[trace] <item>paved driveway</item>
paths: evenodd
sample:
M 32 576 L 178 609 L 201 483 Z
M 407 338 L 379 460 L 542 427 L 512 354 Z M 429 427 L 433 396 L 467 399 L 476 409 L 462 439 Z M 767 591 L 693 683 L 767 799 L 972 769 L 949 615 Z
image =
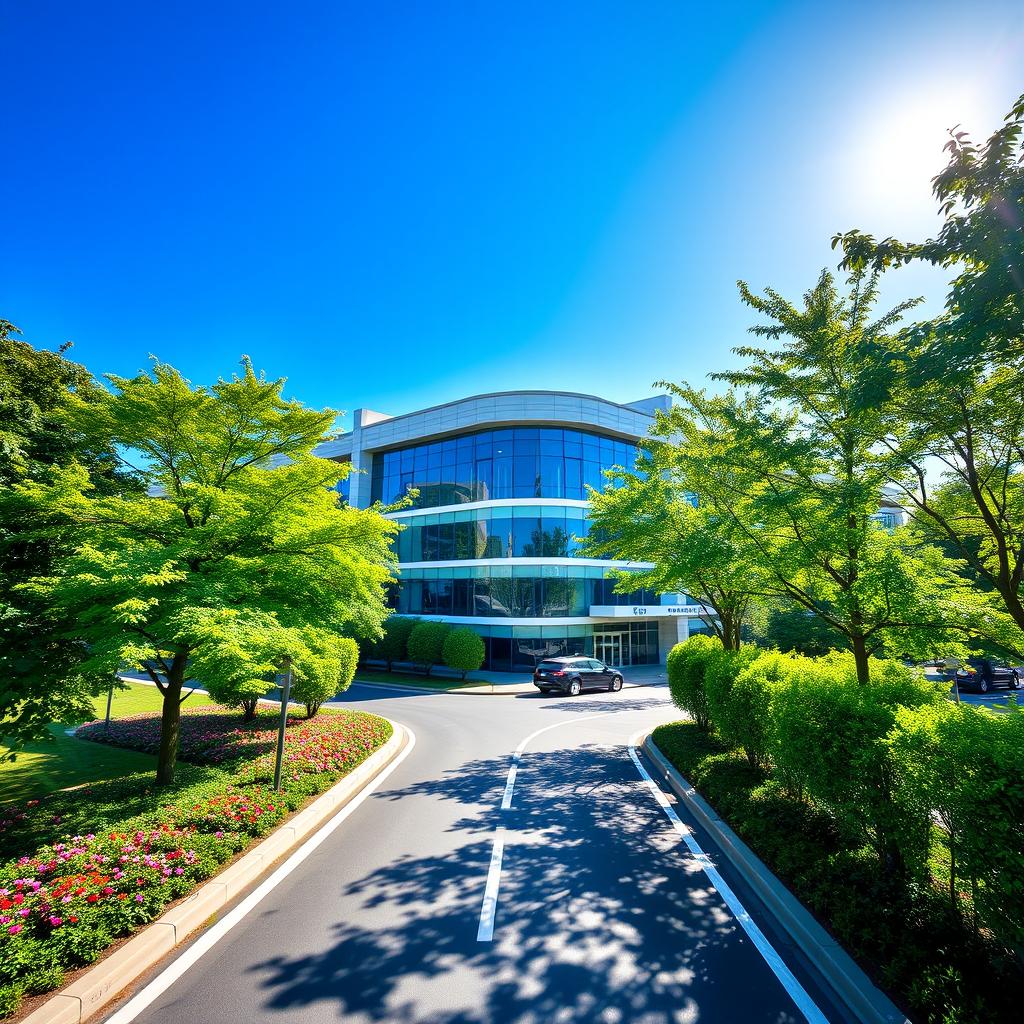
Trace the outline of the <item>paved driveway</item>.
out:
M 380 789 L 224 938 L 137 1015 L 115 1014 L 112 1020 L 166 1024 L 219 1022 L 430 1022 L 436 1024 L 599 1022 L 615 1023 L 783 1024 L 808 1020 L 691 855 L 632 762 L 626 742 L 637 732 L 678 717 L 663 686 L 569 698 L 424 695 L 354 685 L 344 703 L 391 717 L 415 731 L 416 747 Z M 812 1020 L 844 1021 L 742 884 L 714 855 L 737 896 L 791 971 Z M 508 774 L 516 748 L 522 751 L 511 789 Z M 715 852 L 696 826 L 693 832 L 705 850 Z

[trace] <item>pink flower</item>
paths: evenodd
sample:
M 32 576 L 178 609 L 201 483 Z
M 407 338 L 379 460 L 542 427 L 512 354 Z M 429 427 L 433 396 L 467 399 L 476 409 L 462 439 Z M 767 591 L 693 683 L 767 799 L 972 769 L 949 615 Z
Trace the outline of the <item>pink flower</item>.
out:
M 23 926 L 19 924 L 16 924 L 9 927 L 8 930 L 9 934 L 15 935 L 19 933 L 23 930 Z
M 144 901 L 144 897 L 141 893 L 137 893 L 135 897 L 135 901 L 139 903 L 141 903 Z

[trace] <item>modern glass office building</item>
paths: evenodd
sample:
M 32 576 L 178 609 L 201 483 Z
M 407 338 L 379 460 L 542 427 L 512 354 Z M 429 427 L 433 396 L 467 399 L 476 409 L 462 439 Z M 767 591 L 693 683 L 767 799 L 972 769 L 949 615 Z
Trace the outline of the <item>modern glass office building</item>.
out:
M 582 557 L 580 540 L 589 532 L 587 486 L 604 486 L 603 471 L 615 465 L 631 469 L 657 409 L 668 409 L 668 395 L 623 405 L 592 396 L 564 392 L 530 391 L 482 395 L 395 417 L 357 409 L 353 431 L 321 447 L 318 453 L 354 465 L 342 493 L 354 505 L 390 504 L 412 491 L 418 492 L 411 506 L 391 515 L 405 527 L 396 539 L 401 579 L 391 598 L 397 613 L 469 626 L 482 635 L 487 652 L 485 667 L 495 670 L 525 670 L 542 658 L 562 654 L 588 654 L 617 665 L 662 663 L 671 646 L 688 635 L 690 621 L 701 612 L 681 595 L 658 596 L 642 590 L 617 595 L 607 570 L 639 565 Z

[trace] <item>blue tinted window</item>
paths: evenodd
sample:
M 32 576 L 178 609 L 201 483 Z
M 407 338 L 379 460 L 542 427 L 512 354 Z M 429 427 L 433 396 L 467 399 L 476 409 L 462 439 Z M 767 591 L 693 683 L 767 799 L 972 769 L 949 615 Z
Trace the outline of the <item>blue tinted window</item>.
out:
M 411 486 L 420 491 L 415 506 L 425 508 L 485 500 L 520 497 L 585 498 L 585 485 L 604 487 L 601 471 L 617 464 L 632 470 L 637 452 L 635 444 L 583 431 L 548 428 L 519 427 L 483 431 L 384 453 L 374 458 L 370 481 L 372 500 L 395 501 Z

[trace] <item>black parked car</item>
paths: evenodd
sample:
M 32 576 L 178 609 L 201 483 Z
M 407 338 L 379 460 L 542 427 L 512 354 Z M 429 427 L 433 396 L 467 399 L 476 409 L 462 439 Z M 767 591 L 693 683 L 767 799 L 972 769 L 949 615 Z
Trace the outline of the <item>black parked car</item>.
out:
M 543 693 L 559 692 L 565 695 L 575 696 L 587 689 L 598 689 L 616 692 L 622 689 L 623 677 L 617 669 L 605 665 L 598 660 L 581 656 L 564 656 L 545 660 L 538 665 L 533 674 L 534 685 Z
M 1005 686 L 1011 689 L 1018 689 L 1020 679 L 1017 669 L 991 659 L 979 657 L 972 657 L 952 671 L 951 676 L 955 681 L 959 689 L 972 689 L 983 694 L 998 686 Z

